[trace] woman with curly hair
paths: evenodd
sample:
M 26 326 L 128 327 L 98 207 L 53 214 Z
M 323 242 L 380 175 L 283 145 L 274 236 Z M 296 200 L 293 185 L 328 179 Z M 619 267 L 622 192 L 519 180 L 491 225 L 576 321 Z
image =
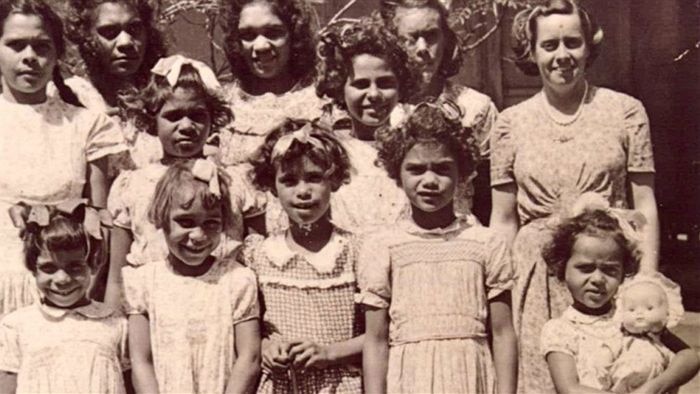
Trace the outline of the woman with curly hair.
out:
M 322 103 L 315 95 L 312 87 L 314 76 L 315 55 L 313 34 L 311 28 L 311 12 L 304 0 L 227 0 L 225 6 L 226 22 L 224 26 L 224 48 L 234 79 L 233 83 L 225 87 L 227 97 L 235 110 L 236 116 L 232 131 L 221 138 L 220 160 L 227 165 L 245 162 L 262 142 L 266 133 L 286 117 L 313 119 L 320 116 Z
M 515 19 L 513 27 L 517 65 L 529 75 L 539 75 L 543 84 L 543 90 L 526 101 L 507 109 L 500 115 L 492 133 L 491 177 L 493 208 L 490 225 L 507 234 L 513 242 L 513 257 L 519 275 L 513 295 L 516 326 L 521 338 L 520 361 L 520 392 L 546 392 L 554 389 L 538 343 L 540 331 L 547 320 L 558 317 L 571 303 L 571 298 L 564 286 L 548 273 L 541 251 L 550 236 L 549 217 L 565 209 L 584 192 L 600 193 L 613 207 L 631 207 L 643 213 L 648 221 L 644 234 L 642 270 L 656 270 L 658 243 L 658 219 L 654 191 L 654 164 L 648 119 L 642 103 L 630 96 L 607 89 L 589 86 L 584 73 L 598 55 L 603 36 L 602 31 L 585 10 L 571 0 L 553 0 L 547 4 L 523 11 Z

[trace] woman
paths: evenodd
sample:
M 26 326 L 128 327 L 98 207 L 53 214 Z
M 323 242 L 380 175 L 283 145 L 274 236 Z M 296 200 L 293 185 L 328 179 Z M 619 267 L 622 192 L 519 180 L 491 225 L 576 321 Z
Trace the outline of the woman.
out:
M 648 119 L 642 104 L 632 97 L 608 89 L 589 86 L 584 73 L 597 56 L 602 39 L 602 31 L 582 8 L 568 0 L 553 0 L 548 4 L 521 12 L 515 19 L 513 33 L 517 43 L 514 47 L 518 65 L 527 75 L 539 75 L 543 84 L 543 90 L 524 102 L 505 110 L 500 116 L 491 135 L 491 174 L 493 209 L 491 217 L 491 226 L 507 234 L 513 240 L 513 256 L 518 278 L 513 294 L 515 320 L 521 344 L 520 355 L 519 392 L 540 392 L 553 390 L 547 367 L 539 350 L 540 329 L 548 319 L 557 317 L 571 302 L 567 290 L 548 274 L 541 254 L 542 246 L 551 235 L 550 217 L 567 208 L 583 192 L 596 192 L 608 199 L 613 207 L 631 207 L 646 215 L 643 269 L 656 270 L 659 232 L 654 189 L 654 167 Z

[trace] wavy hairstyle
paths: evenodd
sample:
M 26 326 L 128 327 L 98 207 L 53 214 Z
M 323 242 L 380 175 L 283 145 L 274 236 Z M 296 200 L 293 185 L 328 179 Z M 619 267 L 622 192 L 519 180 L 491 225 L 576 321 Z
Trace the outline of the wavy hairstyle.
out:
M 462 114 L 458 106 L 450 101 L 438 102 L 431 102 L 427 101 L 418 104 L 413 111 L 403 123 L 395 127 L 383 127 L 377 130 L 375 135 L 378 146 L 378 163 L 384 167 L 390 177 L 401 187 L 401 166 L 406 155 L 415 144 L 427 142 L 436 142 L 448 148 L 457 163 L 460 178 L 465 179 L 473 175 L 475 170 L 478 156 L 478 147 L 471 128 L 463 126 L 461 122 Z
M 345 109 L 344 87 L 348 79 L 352 74 L 352 61 L 355 56 L 363 54 L 375 56 L 385 60 L 395 75 L 399 84 L 399 102 L 405 102 L 416 93 L 418 77 L 414 71 L 404 45 L 405 39 L 398 37 L 372 18 L 363 18 L 357 22 L 333 24 L 325 29 L 320 36 L 317 52 L 319 59 L 318 68 L 318 79 L 316 85 L 316 92 L 319 97 L 330 97 L 338 107 Z
M 224 50 L 234 78 L 239 80 L 248 78 L 252 75 L 242 53 L 242 46 L 239 38 L 240 34 L 238 29 L 242 8 L 250 3 L 260 2 L 269 4 L 279 18 L 287 26 L 290 36 L 290 61 L 289 68 L 292 75 L 306 87 L 313 82 L 315 61 L 314 36 L 311 29 L 311 11 L 304 0 L 226 0 L 223 9 L 225 15 L 223 27 L 224 33 Z
M 551 0 L 545 5 L 540 5 L 530 9 L 526 9 L 518 13 L 514 19 L 512 27 L 512 48 L 515 55 L 515 64 L 525 74 L 531 76 L 539 76 L 539 70 L 532 57 L 536 42 L 537 18 L 552 15 L 579 15 L 585 43 L 589 51 L 586 67 L 591 66 L 599 54 L 603 38 L 603 31 L 583 7 L 570 0 Z

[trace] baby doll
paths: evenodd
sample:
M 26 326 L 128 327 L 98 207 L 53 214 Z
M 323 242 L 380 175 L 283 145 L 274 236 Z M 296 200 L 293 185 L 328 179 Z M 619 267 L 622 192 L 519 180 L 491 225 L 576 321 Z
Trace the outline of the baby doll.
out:
M 623 335 L 622 351 L 613 364 L 611 371 L 613 383 L 613 391 L 617 393 L 629 393 L 666 369 L 674 353 L 660 341 L 666 329 L 676 326 L 684 313 L 679 286 L 659 273 L 640 274 L 621 285 L 617 302 L 616 319 L 621 322 Z

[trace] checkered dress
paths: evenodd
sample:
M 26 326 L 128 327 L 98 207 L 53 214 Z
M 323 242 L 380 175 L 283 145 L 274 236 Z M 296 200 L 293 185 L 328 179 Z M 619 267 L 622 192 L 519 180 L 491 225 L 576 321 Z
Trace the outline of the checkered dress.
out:
M 257 274 L 262 297 L 263 311 L 263 336 L 275 339 L 309 339 L 321 344 L 328 344 L 347 340 L 363 333 L 362 315 L 354 302 L 354 296 L 357 291 L 355 277 L 356 243 L 352 235 L 336 228 L 330 241 L 322 250 L 316 253 L 303 254 L 292 252 L 286 244 L 284 232 L 274 234 L 265 239 L 255 234 L 247 238 L 244 249 L 244 260 Z M 290 370 L 288 374 L 275 374 L 263 372 L 258 393 L 362 393 L 361 369 L 350 365 L 339 365 L 322 369 Z

